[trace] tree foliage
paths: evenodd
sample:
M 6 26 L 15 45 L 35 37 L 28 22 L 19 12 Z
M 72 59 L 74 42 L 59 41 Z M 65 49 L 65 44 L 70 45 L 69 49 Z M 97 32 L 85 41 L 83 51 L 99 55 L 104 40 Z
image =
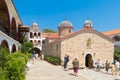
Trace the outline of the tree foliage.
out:
M 6 48 L 1 48 L 0 51 L 0 80 L 25 80 L 25 72 L 26 64 L 28 60 L 28 56 L 20 52 L 16 52 L 11 54 L 8 52 L 7 52 Z
M 9 53 L 8 49 L 4 47 L 0 48 L 0 80 L 7 80 L 6 77 L 7 79 L 6 68 L 6 61 L 7 63 L 9 56 L 8 58 L 9 54 L 7 53 Z
M 7 75 L 9 79 L 10 80 L 25 80 L 25 71 L 27 60 L 27 56 L 26 56 L 22 53 L 18 52 L 14 52 L 16 53 L 10 55 L 9 59 L 10 60 L 6 62 L 6 65 Z
M 22 51 L 23 53 L 27 53 L 31 52 L 32 47 L 33 49 L 33 44 L 31 42 L 27 42 L 29 41 L 25 38 L 24 38 L 22 47 Z
M 43 30 L 43 32 L 50 33 L 55 33 L 57 32 L 51 29 L 46 28 L 46 29 Z
M 114 59 L 120 61 L 120 50 L 115 50 L 114 55 Z

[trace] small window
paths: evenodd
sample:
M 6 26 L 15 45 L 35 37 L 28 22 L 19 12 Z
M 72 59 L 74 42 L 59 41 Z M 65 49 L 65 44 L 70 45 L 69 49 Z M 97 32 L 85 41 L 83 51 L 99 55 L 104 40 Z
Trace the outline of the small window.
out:
M 71 30 L 69 30 L 69 33 L 71 33 Z

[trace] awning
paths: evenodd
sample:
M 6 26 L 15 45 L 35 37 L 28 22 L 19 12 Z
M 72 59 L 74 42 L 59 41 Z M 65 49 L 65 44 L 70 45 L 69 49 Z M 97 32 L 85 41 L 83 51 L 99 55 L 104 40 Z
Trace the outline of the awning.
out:
M 18 27 L 19 31 L 22 32 L 29 32 L 29 26 L 22 26 Z

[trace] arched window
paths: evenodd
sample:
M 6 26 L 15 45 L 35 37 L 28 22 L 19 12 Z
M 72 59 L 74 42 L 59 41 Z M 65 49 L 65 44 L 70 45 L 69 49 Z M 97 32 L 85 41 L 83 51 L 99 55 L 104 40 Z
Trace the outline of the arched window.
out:
M 38 34 L 34 33 L 34 37 L 35 36 Z
M 69 29 L 69 33 L 71 33 L 71 29 Z
M 41 35 L 40 31 L 38 34 L 39 38 Z
M 33 34 L 34 33 L 30 32 L 30 38 L 33 38 Z
M 30 42 L 33 42 L 31 39 Z
M 12 53 L 14 53 L 16 51 L 16 47 L 14 43 L 12 46 Z
M 39 39 L 38 41 L 38 45 L 41 45 L 41 41 Z

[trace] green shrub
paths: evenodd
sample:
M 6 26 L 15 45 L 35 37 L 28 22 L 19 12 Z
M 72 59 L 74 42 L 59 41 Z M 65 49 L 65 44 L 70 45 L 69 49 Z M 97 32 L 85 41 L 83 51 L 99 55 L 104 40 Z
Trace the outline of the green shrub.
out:
M 24 54 L 20 52 L 16 52 L 11 54 L 8 52 L 6 48 L 1 48 L 0 51 L 0 80 L 25 80 L 25 72 L 26 64 L 28 60 L 28 58 L 29 58 L 27 54 Z
M 44 58 L 45 60 L 55 65 L 59 65 L 61 63 L 61 59 L 57 57 L 49 56 L 45 55 Z

